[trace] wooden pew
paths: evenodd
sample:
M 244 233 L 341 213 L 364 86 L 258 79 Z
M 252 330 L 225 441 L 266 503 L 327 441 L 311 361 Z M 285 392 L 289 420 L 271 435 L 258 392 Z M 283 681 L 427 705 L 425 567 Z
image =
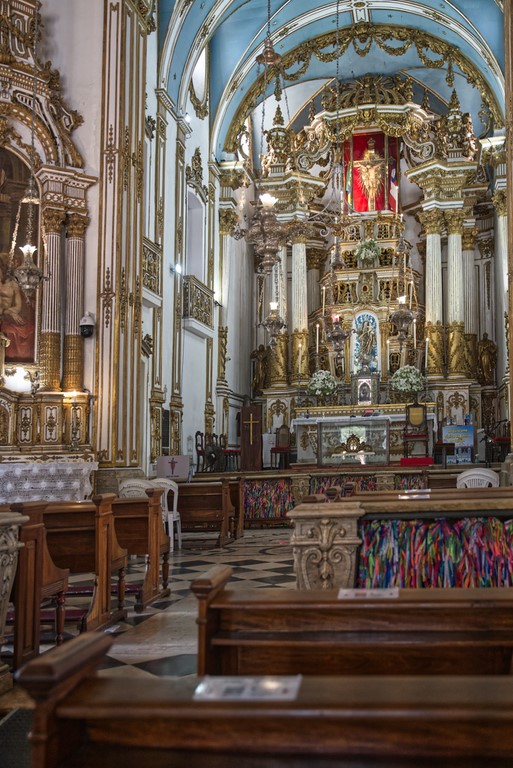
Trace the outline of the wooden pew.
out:
M 81 631 L 104 628 L 124 618 L 125 576 L 127 561 L 127 550 L 120 547 L 116 535 L 112 510 L 112 502 L 116 498 L 114 494 L 106 494 L 93 497 L 92 502 L 52 502 L 45 507 L 43 518 L 47 533 L 48 548 L 53 560 L 58 567 L 67 568 L 74 574 L 94 574 L 94 583 L 90 605 L 85 615 L 81 620 Z M 118 605 L 116 610 L 111 607 L 111 580 L 113 573 L 118 575 Z M 75 590 L 75 594 L 83 594 L 83 590 Z
M 42 618 L 41 605 L 46 600 L 52 599 L 55 603 L 54 616 L 57 645 L 63 641 L 65 613 L 65 595 L 68 585 L 69 569 L 57 567 L 53 561 L 48 550 L 43 514 L 48 502 L 44 501 L 11 504 L 11 510 L 27 516 L 29 520 L 20 527 L 19 538 L 23 545 L 18 554 L 18 563 L 14 585 L 14 636 L 13 665 L 15 669 L 39 653 L 41 622 Z
M 120 546 L 126 548 L 128 555 L 146 555 L 146 569 L 142 585 L 134 585 L 136 597 L 135 610 L 140 612 L 147 605 L 156 599 L 170 595 L 169 585 L 169 563 L 170 541 L 164 526 L 161 503 L 163 488 L 147 488 L 145 498 L 115 498 L 112 503 L 112 508 L 117 538 Z M 128 593 L 132 584 L 125 588 Z
M 225 479 L 219 482 L 205 483 L 201 482 L 179 484 L 179 509 L 181 518 L 182 532 L 220 531 L 217 541 L 217 546 L 224 546 L 228 540 L 232 520 L 235 514 L 235 509 L 230 498 L 229 480 Z
M 339 599 L 338 590 L 250 589 L 230 590 L 225 588 L 232 573 L 230 566 L 216 566 L 192 583 L 191 588 L 198 599 L 198 675 L 286 674 L 328 675 L 417 674 L 510 674 L 513 649 L 513 589 L 402 589 L 388 599 L 377 597 Z
M 510 676 L 434 677 L 347 676 L 305 677 L 300 680 L 298 693 L 288 701 L 193 700 L 199 678 L 166 679 L 146 678 L 143 686 L 137 678 L 95 675 L 113 640 L 102 633 L 86 633 L 28 663 L 15 677 L 37 703 L 31 732 L 32 768 L 177 768 L 357 768 L 417 768 L 421 765 L 440 768 L 505 768 L 513 763 L 513 690 Z

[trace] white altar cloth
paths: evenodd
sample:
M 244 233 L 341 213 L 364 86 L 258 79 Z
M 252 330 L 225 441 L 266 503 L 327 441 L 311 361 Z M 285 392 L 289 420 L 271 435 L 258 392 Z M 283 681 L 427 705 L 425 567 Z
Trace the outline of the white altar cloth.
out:
M 0 503 L 9 503 L 42 500 L 49 501 L 70 500 L 79 501 L 89 497 L 93 490 L 91 474 L 98 469 L 98 462 L 76 461 L 62 462 L 35 462 L 0 464 Z

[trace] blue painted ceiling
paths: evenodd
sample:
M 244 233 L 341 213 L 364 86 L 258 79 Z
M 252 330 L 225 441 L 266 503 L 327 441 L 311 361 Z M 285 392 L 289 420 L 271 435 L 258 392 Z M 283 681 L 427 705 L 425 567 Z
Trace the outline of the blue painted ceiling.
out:
M 179 114 L 185 111 L 187 94 L 194 66 L 203 48 L 208 45 L 210 61 L 209 102 L 213 141 L 212 152 L 221 160 L 229 127 L 261 70 L 254 59 L 262 50 L 268 27 L 268 11 L 270 7 L 270 31 L 275 50 L 284 57 L 307 43 L 329 33 L 340 44 L 356 24 L 388 25 L 407 30 L 406 39 L 412 39 L 420 32 L 430 37 L 431 50 L 413 45 L 397 56 L 397 46 L 405 44 L 388 38 L 372 42 L 363 38 L 331 61 L 321 61 L 314 55 L 296 80 L 285 80 L 286 96 L 282 102 L 285 119 L 300 124 L 305 121 L 311 97 L 337 76 L 344 83 L 367 74 L 411 76 L 415 83 L 415 96 L 420 101 L 425 90 L 429 93 L 431 107 L 437 111 L 445 111 L 454 87 L 459 97 L 462 110 L 471 113 L 476 135 L 483 135 L 492 129 L 483 116 L 481 91 L 485 90 L 498 115 L 504 112 L 504 42 L 502 0 L 388 0 L 342 0 L 320 3 L 303 0 L 191 0 L 159 0 L 159 36 L 161 47 L 160 85 L 166 89 Z M 426 66 L 426 56 L 434 62 L 441 57 L 435 48 L 441 43 L 451 45 L 463 58 L 463 70 L 455 66 L 452 81 L 446 65 L 435 67 Z M 297 70 L 297 65 L 288 68 L 289 74 Z

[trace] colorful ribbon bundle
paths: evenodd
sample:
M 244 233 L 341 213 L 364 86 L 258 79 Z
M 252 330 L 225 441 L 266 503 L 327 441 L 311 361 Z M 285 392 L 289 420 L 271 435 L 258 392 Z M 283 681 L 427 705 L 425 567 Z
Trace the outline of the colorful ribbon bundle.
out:
M 362 588 L 417 587 L 485 587 L 513 585 L 513 520 L 504 522 L 494 517 L 484 518 L 467 518 L 455 521 L 444 519 L 428 522 L 418 520 L 362 521 L 361 526 L 362 545 L 360 551 L 357 586 Z
M 258 480 L 253 481 L 249 480 L 244 481 L 243 493 L 244 503 L 244 515 L 247 520 L 285 519 L 286 512 L 294 506 L 290 479 Z

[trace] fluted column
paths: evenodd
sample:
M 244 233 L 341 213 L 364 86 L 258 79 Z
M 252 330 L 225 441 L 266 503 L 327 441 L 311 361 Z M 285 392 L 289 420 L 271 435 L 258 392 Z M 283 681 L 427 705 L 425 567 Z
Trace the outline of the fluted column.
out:
M 498 347 L 497 380 L 501 381 L 507 369 L 508 356 L 506 346 L 505 322 L 508 310 L 508 231 L 508 222 L 505 190 L 497 190 L 493 197 L 497 216 L 496 225 L 495 252 L 495 285 L 496 319 L 495 337 Z
M 477 360 L 478 307 L 476 288 L 475 249 L 475 239 L 478 232 L 477 227 L 463 229 L 462 242 L 463 276 L 464 317 L 465 339 L 465 351 L 467 371 L 467 375 L 472 378 L 476 377 Z
M 71 214 L 68 221 L 68 235 L 66 243 L 65 273 L 66 295 L 64 336 L 63 377 L 62 385 L 64 390 L 81 390 L 83 386 L 83 340 L 80 334 L 80 321 L 84 313 L 83 297 L 84 291 L 84 237 L 88 219 L 82 215 Z
M 307 379 L 309 375 L 308 342 L 308 318 L 307 283 L 306 236 L 304 225 L 298 224 L 292 229 L 292 251 L 291 326 L 292 330 L 291 339 L 292 345 L 291 352 L 292 356 L 291 365 L 292 380 L 298 382 Z
M 48 390 L 60 390 L 60 364 L 61 328 L 61 230 L 64 219 L 64 211 L 55 209 L 45 209 L 43 213 L 46 236 L 46 254 L 49 279 L 42 284 L 42 294 L 41 327 L 39 353 L 41 372 L 41 388 Z
M 464 332 L 464 318 L 463 269 L 462 237 L 464 214 L 463 209 L 445 211 L 445 218 L 448 235 L 447 257 L 448 289 L 447 316 L 447 372 L 449 377 L 460 377 L 466 375 L 466 366 Z
M 428 353 L 425 363 L 427 374 L 441 374 L 443 370 L 443 327 L 442 323 L 443 315 L 442 286 L 441 237 L 443 222 L 442 213 L 437 208 L 429 211 L 422 212 L 419 216 L 426 233 L 426 275 L 425 279 L 426 313 L 426 341 Z
M 321 304 L 319 282 L 321 272 L 326 256 L 326 252 L 318 248 L 310 248 L 307 254 L 307 291 L 308 315 L 319 308 Z

